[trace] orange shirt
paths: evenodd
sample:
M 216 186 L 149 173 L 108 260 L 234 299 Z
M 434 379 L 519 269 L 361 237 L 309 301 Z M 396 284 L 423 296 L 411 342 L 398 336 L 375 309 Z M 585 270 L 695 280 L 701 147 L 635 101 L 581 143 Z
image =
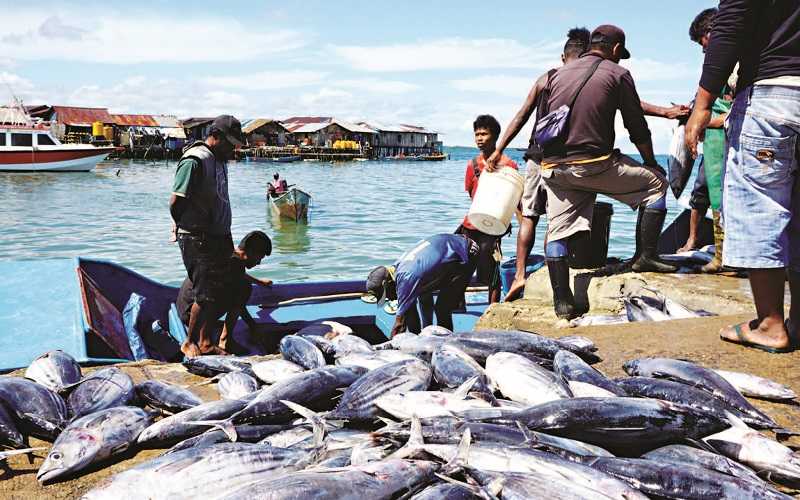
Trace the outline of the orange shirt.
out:
M 480 178 L 475 176 L 475 169 L 473 165 L 473 159 L 470 159 L 467 164 L 465 175 L 465 191 L 469 193 L 471 199 L 473 198 L 479 184 Z M 498 167 L 509 167 L 518 170 L 518 165 L 506 155 L 502 155 L 500 160 L 498 163 Z M 481 153 L 478 157 L 478 171 L 482 173 L 486 165 L 485 160 Z M 467 217 L 465 217 L 462 224 L 466 229 L 475 229 L 475 227 L 469 222 Z

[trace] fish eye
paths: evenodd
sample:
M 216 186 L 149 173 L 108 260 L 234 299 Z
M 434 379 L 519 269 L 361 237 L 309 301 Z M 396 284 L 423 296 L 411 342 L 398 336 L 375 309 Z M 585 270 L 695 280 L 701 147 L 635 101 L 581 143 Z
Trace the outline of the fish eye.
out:
M 59 452 L 54 452 L 50 454 L 50 458 L 54 460 L 61 460 L 63 457 L 61 453 Z

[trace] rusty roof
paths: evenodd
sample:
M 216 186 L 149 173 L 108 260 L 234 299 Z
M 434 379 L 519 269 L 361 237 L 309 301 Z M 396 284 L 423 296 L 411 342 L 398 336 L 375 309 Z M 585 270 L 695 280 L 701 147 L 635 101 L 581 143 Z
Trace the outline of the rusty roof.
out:
M 119 126 L 135 126 L 154 127 L 158 127 L 159 125 L 152 115 L 134 114 L 112 114 L 113 123 Z
M 242 131 L 245 135 L 253 132 L 259 128 L 263 126 L 271 123 L 275 123 L 279 127 L 283 128 L 285 130 L 289 129 L 282 123 L 278 121 L 273 119 L 263 118 L 258 118 L 254 119 L 246 119 L 242 120 Z
M 71 107 L 63 106 L 53 106 L 53 110 L 55 114 L 55 119 L 59 124 L 78 126 L 91 126 L 93 122 L 99 121 L 107 124 L 114 123 L 113 119 L 106 108 Z

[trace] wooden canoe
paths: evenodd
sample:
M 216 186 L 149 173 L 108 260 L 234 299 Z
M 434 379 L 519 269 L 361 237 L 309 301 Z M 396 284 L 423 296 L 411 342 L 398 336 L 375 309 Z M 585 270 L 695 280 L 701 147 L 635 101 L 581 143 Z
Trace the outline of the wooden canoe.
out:
M 290 188 L 287 192 L 276 196 L 267 195 L 273 211 L 281 217 L 297 221 L 307 219 L 308 213 L 308 208 L 311 198 L 309 194 L 297 188 Z

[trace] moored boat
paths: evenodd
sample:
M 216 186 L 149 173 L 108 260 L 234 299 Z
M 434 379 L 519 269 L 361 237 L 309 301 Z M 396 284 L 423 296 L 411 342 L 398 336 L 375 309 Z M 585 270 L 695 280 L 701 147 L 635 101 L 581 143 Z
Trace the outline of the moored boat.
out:
M 83 172 L 90 171 L 117 148 L 110 146 L 97 147 L 91 144 L 63 144 L 42 124 L 34 124 L 22 107 L 4 108 L 4 115 L 14 117 L 10 120 L 4 119 L 0 125 L 0 171 L 7 172 Z
M 266 194 L 273 211 L 280 216 L 297 221 L 308 218 L 308 208 L 311 198 L 309 194 L 297 188 L 290 188 L 287 192 L 275 195 Z

